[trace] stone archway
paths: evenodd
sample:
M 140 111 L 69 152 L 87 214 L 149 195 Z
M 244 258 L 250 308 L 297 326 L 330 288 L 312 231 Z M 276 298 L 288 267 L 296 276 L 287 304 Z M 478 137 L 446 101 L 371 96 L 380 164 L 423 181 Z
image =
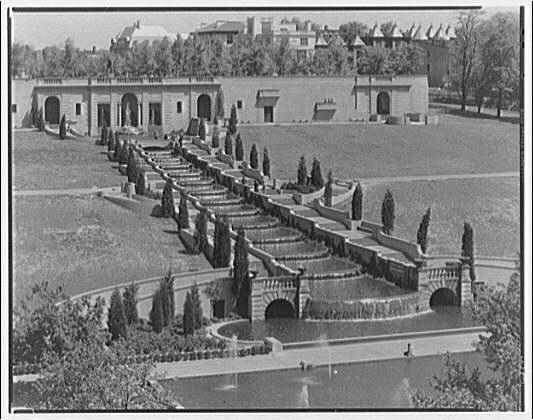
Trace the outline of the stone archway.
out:
M 285 299 L 275 299 L 266 307 L 265 312 L 265 319 L 278 318 L 296 318 L 296 312 L 293 303 Z
M 137 127 L 139 123 L 138 112 L 138 101 L 136 95 L 131 93 L 127 93 L 123 95 L 121 102 L 121 126 L 128 126 Z
M 45 100 L 44 109 L 45 107 L 44 117 L 45 121 L 49 124 L 59 124 L 60 120 L 60 102 L 58 98 L 54 96 L 50 96 Z
M 444 288 L 440 288 L 434 291 L 431 296 L 429 303 L 430 307 L 445 306 L 459 306 L 459 300 L 457 296 L 456 292 L 449 288 L 445 287 Z
M 198 97 L 197 104 L 197 116 L 198 118 L 202 118 L 208 121 L 212 120 L 211 119 L 211 100 L 210 96 L 206 94 L 203 94 Z
M 382 115 L 390 115 L 390 97 L 388 93 L 386 92 L 380 92 L 377 97 L 377 114 Z

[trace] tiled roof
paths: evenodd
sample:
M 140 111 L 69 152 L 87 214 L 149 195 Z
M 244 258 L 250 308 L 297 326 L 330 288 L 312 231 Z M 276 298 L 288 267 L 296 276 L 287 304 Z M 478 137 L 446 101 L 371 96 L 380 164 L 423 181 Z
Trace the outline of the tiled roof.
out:
M 453 27 L 450 25 L 448 25 L 448 26 L 445 33 L 451 39 L 455 39 L 456 37 L 455 31 Z
M 319 37 L 316 41 L 315 44 L 315 48 L 320 47 L 327 47 L 328 45 L 328 44 L 320 34 Z
M 425 34 L 423 33 L 421 25 L 419 25 L 415 33 L 412 37 L 413 40 L 417 40 L 421 41 L 423 40 L 427 41 L 427 38 Z
M 222 32 L 226 33 L 227 32 L 236 33 L 243 32 L 245 27 L 244 23 L 240 22 L 233 21 L 218 21 L 201 28 L 197 30 L 197 33 L 205 33 Z
M 429 39 L 433 39 L 434 37 L 436 32 L 432 25 L 431 24 L 426 33 L 426 37 Z
M 353 47 L 365 46 L 366 45 L 359 36 L 360 35 L 356 35 L 356 36 L 352 42 L 351 45 Z
M 395 24 L 392 30 L 391 37 L 394 38 L 403 38 L 403 35 L 399 29 Z
M 126 27 L 117 35 L 117 39 L 125 38 L 129 38 L 130 40 L 139 39 L 161 38 L 167 37 L 171 39 L 175 38 L 175 34 L 168 31 L 162 26 L 158 25 L 145 25 L 141 24 L 137 26 L 137 24 L 135 24 Z
M 376 23 L 372 29 L 371 29 L 369 33 L 369 37 L 374 38 L 384 38 L 384 36 L 377 24 Z

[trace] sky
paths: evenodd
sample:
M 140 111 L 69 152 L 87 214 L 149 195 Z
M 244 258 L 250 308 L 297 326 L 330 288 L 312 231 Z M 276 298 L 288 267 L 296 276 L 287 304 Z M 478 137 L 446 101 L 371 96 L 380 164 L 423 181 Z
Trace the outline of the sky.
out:
M 255 11 L 239 12 L 168 12 L 164 13 L 146 12 L 113 12 L 37 13 L 13 12 L 13 40 L 39 49 L 51 45 L 63 45 L 66 38 L 72 38 L 76 46 L 84 49 L 95 48 L 109 48 L 111 38 L 115 37 L 122 28 L 138 20 L 143 24 L 163 26 L 172 33 L 186 34 L 199 28 L 201 23 L 211 23 L 217 20 L 233 20 L 244 21 L 249 16 L 291 17 L 296 16 L 303 20 L 309 19 L 316 23 L 336 28 L 343 23 L 354 20 L 362 22 L 368 25 L 379 24 L 392 20 L 402 29 L 406 29 L 414 23 L 419 24 L 426 28 L 431 24 L 438 26 L 455 23 L 458 14 L 458 10 L 416 11 L 330 11 L 308 12 L 299 10 L 291 12 L 259 12 Z M 518 8 L 484 8 L 485 14 L 489 16 L 498 11 L 512 11 L 518 13 Z

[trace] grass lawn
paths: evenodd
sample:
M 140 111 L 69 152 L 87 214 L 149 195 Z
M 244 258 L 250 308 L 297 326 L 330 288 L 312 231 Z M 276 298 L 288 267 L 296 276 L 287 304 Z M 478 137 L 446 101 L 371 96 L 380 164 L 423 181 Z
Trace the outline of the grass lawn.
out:
M 519 182 L 517 177 L 430 181 L 398 182 L 368 186 L 364 191 L 364 217 L 370 220 L 381 221 L 381 202 L 388 187 L 394 195 L 396 210 L 395 235 L 416 242 L 416 233 L 423 214 L 429 206 L 432 210 L 429 237 L 429 254 L 460 254 L 464 220 L 470 222 L 474 229 L 474 243 L 476 252 L 480 255 L 515 257 L 519 251 L 520 225 Z M 348 202 L 339 207 L 349 208 Z
M 162 275 L 171 267 L 174 273 L 212 268 L 203 256 L 184 255 L 184 248 L 176 232 L 176 223 L 171 220 L 138 215 L 101 198 L 94 196 L 32 196 L 14 198 L 14 226 L 13 251 L 15 299 L 21 299 L 35 282 L 46 280 L 52 286 L 65 285 L 67 293 L 74 294 L 110 285 Z
M 33 131 L 15 131 L 12 139 L 13 149 L 13 186 L 14 190 L 89 188 L 93 186 L 103 187 L 119 185 L 123 179 L 115 168 L 116 164 L 111 163 L 103 153 L 107 152 L 107 148 L 102 146 L 95 146 L 93 138 L 84 138 L 60 140 L 43 132 Z
M 245 147 L 245 157 L 249 152 L 252 144 L 256 143 L 261 154 L 264 146 L 268 146 L 273 177 L 283 179 L 296 179 L 297 165 L 300 156 L 305 153 L 309 172 L 314 155 L 321 160 L 324 178 L 328 169 L 332 168 L 335 176 L 342 178 L 363 178 L 367 177 L 500 172 L 519 171 L 519 125 L 484 119 L 467 118 L 449 115 L 440 115 L 440 124 L 435 126 L 395 126 L 380 124 L 310 125 L 280 126 L 239 126 Z

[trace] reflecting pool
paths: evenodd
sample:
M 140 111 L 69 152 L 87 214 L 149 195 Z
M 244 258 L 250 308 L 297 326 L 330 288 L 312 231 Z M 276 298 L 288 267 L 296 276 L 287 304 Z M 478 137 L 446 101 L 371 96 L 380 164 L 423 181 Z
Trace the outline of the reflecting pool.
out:
M 264 372 L 224 375 L 198 378 L 178 379 L 161 381 L 161 385 L 172 392 L 185 408 L 194 409 L 247 409 L 342 408 L 346 409 L 411 408 L 410 395 L 413 389 L 433 391 L 427 380 L 436 373 L 440 375 L 445 371 L 440 355 L 388 361 L 337 365 L 332 368 L 334 373 L 329 380 L 328 367 L 320 367 L 310 371 L 292 370 L 284 370 Z M 456 353 L 454 357 L 467 364 L 471 368 L 478 366 L 485 371 L 486 367 L 480 353 Z

